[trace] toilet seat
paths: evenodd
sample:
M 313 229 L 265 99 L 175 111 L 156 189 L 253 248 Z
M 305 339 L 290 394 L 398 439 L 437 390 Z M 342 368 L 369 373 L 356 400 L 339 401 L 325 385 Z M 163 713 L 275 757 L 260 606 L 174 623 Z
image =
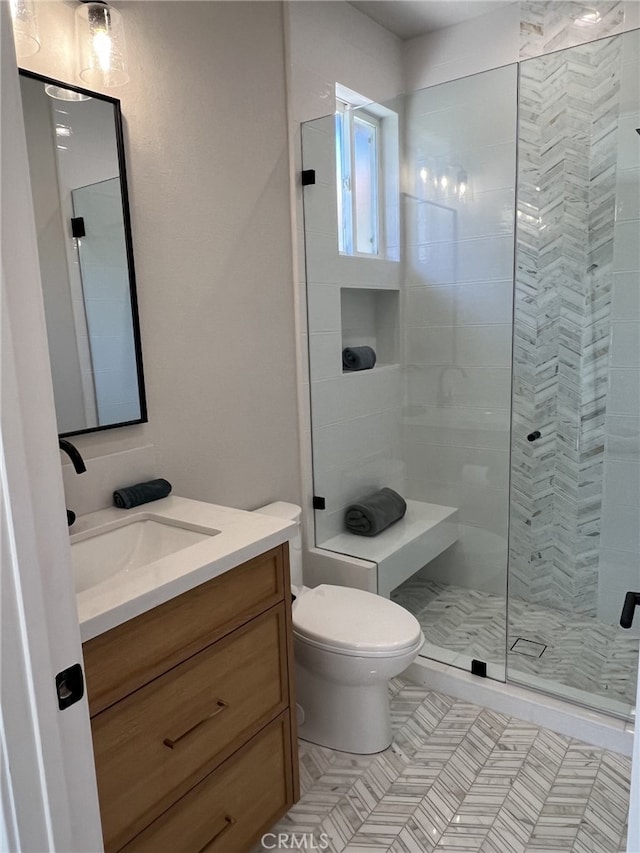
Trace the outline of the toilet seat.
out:
M 423 640 L 420 624 L 413 615 L 397 604 L 375 594 L 356 589 L 323 584 L 306 592 L 296 599 L 293 608 L 293 622 L 294 636 L 310 645 L 340 654 L 362 657 L 391 657 L 402 654 L 422 644 Z

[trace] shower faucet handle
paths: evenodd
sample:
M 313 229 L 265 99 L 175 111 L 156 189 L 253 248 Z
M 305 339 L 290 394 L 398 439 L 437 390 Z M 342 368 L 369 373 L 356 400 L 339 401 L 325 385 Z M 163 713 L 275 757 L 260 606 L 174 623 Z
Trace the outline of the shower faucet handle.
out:
M 640 592 L 627 591 L 620 619 L 620 626 L 626 629 L 631 628 L 634 616 L 636 606 L 640 605 Z

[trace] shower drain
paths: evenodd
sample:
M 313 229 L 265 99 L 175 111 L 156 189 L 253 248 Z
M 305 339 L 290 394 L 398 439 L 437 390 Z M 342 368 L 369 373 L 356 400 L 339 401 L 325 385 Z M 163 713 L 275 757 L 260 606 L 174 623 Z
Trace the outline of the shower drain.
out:
M 540 658 L 547 648 L 547 645 L 518 636 L 509 651 L 529 657 Z

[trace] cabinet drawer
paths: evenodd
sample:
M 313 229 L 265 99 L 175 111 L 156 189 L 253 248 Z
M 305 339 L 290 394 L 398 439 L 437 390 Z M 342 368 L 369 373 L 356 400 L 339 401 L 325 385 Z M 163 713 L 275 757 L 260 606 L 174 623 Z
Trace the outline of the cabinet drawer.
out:
M 124 848 L 127 853 L 231 853 L 243 853 L 284 814 L 292 804 L 290 743 L 288 739 L 289 713 L 285 712 L 257 735 L 245 746 L 216 771 L 207 777 Z
M 92 716 L 101 711 L 283 599 L 288 579 L 288 551 L 286 544 L 273 549 L 95 638 L 84 643 L 83 651 L 90 712 Z
M 281 603 L 92 719 L 92 725 L 98 787 L 106 852 L 117 850 L 185 793 L 288 705 L 288 692 L 285 605 Z

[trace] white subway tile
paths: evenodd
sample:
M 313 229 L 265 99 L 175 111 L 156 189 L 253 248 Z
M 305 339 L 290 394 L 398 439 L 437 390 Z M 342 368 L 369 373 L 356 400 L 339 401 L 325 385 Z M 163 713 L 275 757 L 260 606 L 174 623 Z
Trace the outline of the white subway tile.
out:
M 617 272 L 612 275 L 612 303 L 611 316 L 613 320 L 640 321 L 640 272 Z
M 615 214 L 616 222 L 627 220 L 640 220 L 640 169 L 634 168 L 632 169 L 618 169 L 616 173 L 616 210 Z M 640 232 L 640 226 L 637 225 L 636 237 Z
M 618 123 L 618 146 L 616 167 L 621 170 L 628 169 L 640 168 L 640 145 L 638 145 L 638 135 L 635 130 L 640 124 L 640 114 L 637 110 L 635 113 L 631 113 L 620 116 Z
M 328 333 L 313 333 L 309 335 L 309 362 L 310 376 L 312 381 L 342 376 L 342 338 L 340 332 L 330 332 Z
M 410 369 L 407 375 L 408 399 L 412 405 L 440 405 L 469 407 L 485 409 L 490 408 L 509 408 L 511 395 L 511 370 L 503 368 L 467 368 L 463 371 L 457 368 L 446 367 L 444 368 L 420 368 Z
M 306 290 L 307 294 L 309 332 L 341 331 L 340 293 L 340 288 L 336 285 L 330 285 L 310 284 Z
M 613 268 L 614 272 L 632 271 L 640 272 L 640 220 L 616 222 L 614 230 L 614 249 Z
M 456 326 L 511 323 L 513 306 L 513 286 L 511 280 L 492 282 L 476 282 L 469 284 L 447 285 L 435 287 L 407 287 L 406 292 L 406 309 L 407 326 L 457 325 Z
M 611 333 L 612 341 L 610 358 L 612 367 L 634 367 L 638 372 L 638 379 L 640 383 L 640 322 L 611 322 Z
M 607 403 L 607 413 L 613 415 L 625 415 L 638 416 L 640 412 L 640 383 L 637 369 L 623 368 L 611 368 L 609 379 L 609 391 Z
M 615 459 L 634 462 L 640 461 L 640 418 L 611 415 L 608 413 L 606 417 L 605 426 L 606 431 L 605 446 L 606 459 Z
M 602 515 L 600 542 L 602 549 L 640 552 L 640 526 L 638 522 L 638 507 L 616 506 L 611 508 L 604 507 Z
M 454 406 L 429 406 L 419 408 L 411 415 L 405 413 L 403 431 L 406 442 L 432 443 L 460 447 L 482 447 L 498 450 L 508 450 L 510 441 L 510 410 L 495 410 L 470 409 Z
M 638 513 L 638 523 L 640 523 L 640 462 L 634 462 L 605 459 L 604 468 L 604 501 L 609 508 L 619 505 L 625 505 L 635 507 Z

